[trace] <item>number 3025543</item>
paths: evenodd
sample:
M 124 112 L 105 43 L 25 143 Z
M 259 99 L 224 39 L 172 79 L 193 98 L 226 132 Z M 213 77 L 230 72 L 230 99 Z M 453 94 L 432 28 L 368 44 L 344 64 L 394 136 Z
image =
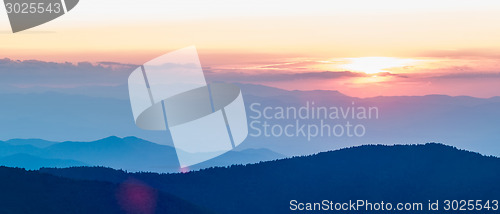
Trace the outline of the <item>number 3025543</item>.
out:
M 9 3 L 5 4 L 7 12 L 7 13 L 26 14 L 33 14 L 54 13 L 60 13 L 62 10 L 61 3 Z
M 480 200 L 445 200 L 444 203 L 444 210 L 452 210 L 456 211 L 458 210 L 463 211 L 467 210 L 471 211 L 474 210 L 478 211 L 483 210 L 491 210 L 495 211 L 499 209 L 499 204 L 498 200 L 484 200 L 486 201 Z

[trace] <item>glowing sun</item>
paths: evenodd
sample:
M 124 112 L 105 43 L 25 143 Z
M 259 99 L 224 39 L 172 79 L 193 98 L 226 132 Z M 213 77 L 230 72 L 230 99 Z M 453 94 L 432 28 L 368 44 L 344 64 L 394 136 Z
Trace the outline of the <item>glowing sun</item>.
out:
M 349 62 L 341 66 L 342 68 L 350 71 L 363 72 L 369 74 L 374 74 L 384 72 L 388 72 L 387 68 L 388 69 L 397 67 L 401 67 L 408 66 L 419 60 L 411 59 L 396 58 L 388 57 L 362 57 L 358 58 L 345 58 Z

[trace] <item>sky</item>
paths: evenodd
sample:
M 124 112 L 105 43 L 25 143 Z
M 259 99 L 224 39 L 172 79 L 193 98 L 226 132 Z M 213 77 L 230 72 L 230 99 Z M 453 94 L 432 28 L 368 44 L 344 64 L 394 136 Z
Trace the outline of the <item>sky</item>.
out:
M 5 9 L 0 6 L 0 57 L 15 60 L 36 60 L 61 63 L 96 62 L 117 62 L 127 64 L 141 64 L 167 52 L 195 44 L 206 72 L 220 80 L 261 84 L 292 90 L 337 90 L 348 95 L 360 97 L 439 94 L 485 97 L 500 96 L 500 26 L 500 1 L 428 0 L 403 0 L 301 1 L 255 0 L 251 1 L 205 0 L 168 1 L 152 0 L 133 1 L 129 0 L 116 1 L 82 0 L 73 10 L 58 19 L 28 31 L 12 34 Z

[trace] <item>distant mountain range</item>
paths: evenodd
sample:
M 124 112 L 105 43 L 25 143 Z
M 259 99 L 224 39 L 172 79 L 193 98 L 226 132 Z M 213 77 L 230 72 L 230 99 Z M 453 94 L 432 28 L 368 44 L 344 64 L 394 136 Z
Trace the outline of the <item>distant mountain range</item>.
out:
M 315 102 L 315 106 L 328 106 L 345 107 L 356 106 L 377 106 L 381 115 L 378 119 L 364 120 L 349 120 L 353 124 L 363 124 L 367 129 L 364 137 L 317 137 L 309 141 L 303 137 L 256 137 L 250 136 L 239 146 L 238 150 L 251 149 L 267 149 L 288 156 L 313 154 L 319 152 L 366 144 L 420 144 L 430 142 L 440 142 L 484 154 L 500 156 L 500 136 L 497 129 L 500 125 L 500 96 L 487 99 L 468 97 L 455 97 L 440 95 L 393 97 L 356 98 L 347 96 L 337 91 L 289 91 L 260 85 L 240 84 L 248 114 L 252 115 L 249 106 L 253 103 L 259 103 L 263 106 L 300 107 L 309 102 Z M 93 141 L 110 136 L 134 136 L 155 143 L 169 146 L 174 145 L 163 131 L 147 131 L 139 129 L 134 123 L 127 95 L 127 87 L 122 85 L 108 87 L 102 86 L 89 91 L 85 88 L 66 89 L 62 88 L 54 89 L 46 88 L 39 93 L 20 93 L 0 94 L 0 131 L 0 139 L 5 140 L 20 138 L 29 139 L 38 138 L 50 141 Z M 291 120 L 271 120 L 266 122 L 283 125 L 296 122 Z M 333 123 L 346 123 L 346 120 L 334 120 L 326 122 Z M 249 123 L 255 120 L 249 118 Z M 251 129 L 249 133 L 256 133 Z M 319 121 L 313 121 L 316 125 Z
M 292 107 L 299 108 L 314 102 L 316 107 L 377 107 L 379 111 L 379 118 L 366 120 L 337 120 L 327 121 L 333 124 L 343 124 L 348 121 L 352 124 L 363 124 L 366 128 L 366 134 L 362 137 L 317 137 L 308 142 L 306 137 L 250 137 L 243 143 L 241 147 L 267 148 L 285 155 L 305 155 L 325 151 L 366 144 L 421 144 L 429 142 L 439 142 L 484 154 L 500 156 L 500 138 L 496 127 L 500 127 L 500 97 L 494 97 L 486 99 L 463 96 L 454 97 L 443 95 L 409 96 L 359 98 L 347 96 L 337 91 L 322 90 L 308 91 L 290 91 L 259 85 L 243 84 L 241 86 L 247 108 L 247 114 L 253 114 L 249 107 L 253 103 L 260 103 L 262 107 Z M 295 120 L 265 119 L 269 124 L 294 124 Z M 319 124 L 317 119 L 312 124 Z M 312 121 L 300 120 L 305 123 Z M 254 120 L 249 119 L 249 123 Z
M 109 137 L 100 140 L 89 142 L 54 142 L 36 139 L 30 139 L 26 140 L 18 139 L 0 142 L 0 165 L 14 167 L 19 167 L 27 169 L 38 169 L 42 167 L 56 167 L 60 168 L 76 166 L 103 166 L 135 172 L 141 171 L 148 172 L 179 172 L 179 166 L 176 157 L 176 151 L 170 146 L 156 144 L 145 140 L 134 137 L 119 138 L 117 137 Z M 284 156 L 266 149 L 247 149 L 239 151 L 231 151 L 223 155 L 209 161 L 191 167 L 191 169 L 199 169 L 214 166 L 228 166 L 234 164 L 244 164 L 283 158 Z
M 497 200 L 500 195 L 500 158 L 490 157 L 440 144 L 431 143 L 423 145 L 399 145 L 393 146 L 369 145 L 316 154 L 311 156 L 297 157 L 243 166 L 234 166 L 227 168 L 214 168 L 193 172 L 176 174 L 128 173 L 107 168 L 81 167 L 62 169 L 43 168 L 39 172 L 75 179 L 97 181 L 106 181 L 119 184 L 132 178 L 159 190 L 166 192 L 187 200 L 199 206 L 207 208 L 217 213 L 240 213 L 244 214 L 263 213 L 290 213 L 290 200 L 301 202 L 319 202 L 326 200 L 337 202 L 349 202 L 349 200 L 367 200 L 374 203 L 382 201 L 386 203 L 422 203 L 426 209 L 428 201 L 442 200 Z M 421 211 L 405 212 L 392 211 L 394 213 L 434 213 L 438 212 L 425 209 Z M 381 211 L 347 211 L 344 213 L 379 213 Z M 467 213 L 484 213 L 487 211 L 467 211 Z M 441 209 L 440 213 L 451 213 Z

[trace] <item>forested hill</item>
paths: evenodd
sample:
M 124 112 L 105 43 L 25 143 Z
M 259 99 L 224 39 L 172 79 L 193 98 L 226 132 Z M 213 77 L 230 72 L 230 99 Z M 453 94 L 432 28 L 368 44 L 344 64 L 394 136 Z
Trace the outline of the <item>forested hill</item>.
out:
M 325 199 L 340 202 L 351 200 L 363 200 L 393 202 L 421 202 L 425 204 L 430 200 L 460 199 L 491 200 L 500 198 L 500 159 L 458 149 L 440 144 L 431 143 L 424 145 L 406 145 L 392 146 L 370 145 L 332 151 L 305 157 L 297 157 L 243 166 L 233 166 L 229 168 L 215 168 L 182 174 L 128 173 L 105 168 L 91 168 L 87 167 L 63 169 L 44 169 L 40 171 L 66 177 L 95 180 L 105 180 L 119 183 L 131 177 L 158 189 L 169 193 L 219 213 L 290 213 L 290 200 L 305 202 L 319 202 Z M 433 213 L 428 210 L 418 213 Z
M 121 213 L 210 213 L 186 201 L 154 189 L 143 183 L 133 179 L 129 179 L 119 184 L 115 184 L 108 182 L 76 180 L 54 176 L 34 171 L 25 171 L 24 169 L 0 167 L 0 213 L 41 213 L 60 214 L 79 213 L 86 214 L 91 213 L 95 214 L 100 213 L 106 214 Z

